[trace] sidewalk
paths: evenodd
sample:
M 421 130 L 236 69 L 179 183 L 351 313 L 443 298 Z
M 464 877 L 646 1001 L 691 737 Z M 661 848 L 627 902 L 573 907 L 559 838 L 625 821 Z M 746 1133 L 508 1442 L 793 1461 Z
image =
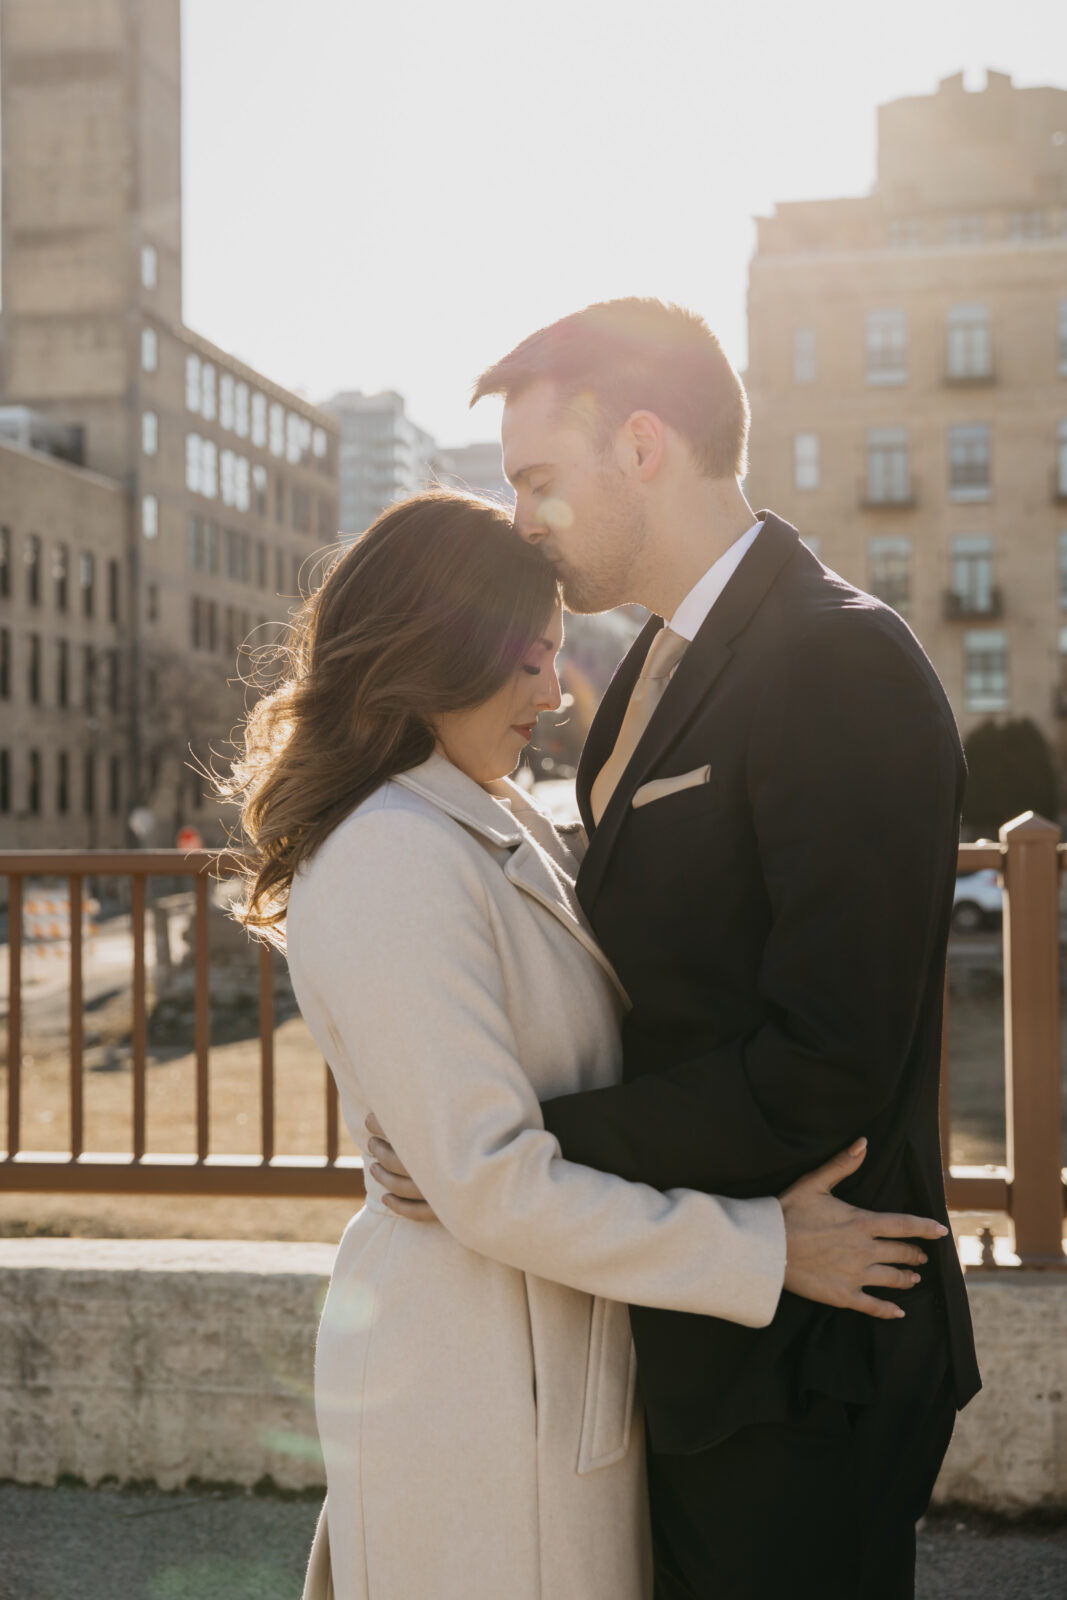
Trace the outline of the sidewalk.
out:
M 165 1495 L 155 1490 L 32 1489 L 0 1484 L 0 1600 L 183 1600 L 299 1600 L 303 1569 L 319 1506 L 318 1500 L 217 1491 Z M 1067 1515 L 1056 1525 L 1015 1525 L 941 1514 L 929 1519 L 921 1532 L 917 1600 L 1062 1600 L 1067 1591 Z

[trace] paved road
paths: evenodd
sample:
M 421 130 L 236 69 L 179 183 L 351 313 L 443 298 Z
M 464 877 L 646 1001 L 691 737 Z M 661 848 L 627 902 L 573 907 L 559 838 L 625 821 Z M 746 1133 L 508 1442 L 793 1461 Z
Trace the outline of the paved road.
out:
M 317 1501 L 248 1495 L 226 1491 L 172 1494 L 149 1491 L 66 1488 L 49 1490 L 0 1485 L 0 1600 L 242 1600 L 299 1600 L 304 1562 L 318 1510 Z M 1067 1516 L 1056 1526 L 1013 1526 L 939 1515 L 929 1520 L 920 1535 L 920 1574 L 916 1600 L 1063 1600 L 1067 1593 Z

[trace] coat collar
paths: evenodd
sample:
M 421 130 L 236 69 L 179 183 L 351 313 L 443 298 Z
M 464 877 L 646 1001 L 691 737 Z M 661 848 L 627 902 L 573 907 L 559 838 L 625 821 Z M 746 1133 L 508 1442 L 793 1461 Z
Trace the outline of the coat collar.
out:
M 712 608 L 678 666 L 592 837 L 577 883 L 583 905 L 591 905 L 636 789 L 676 743 L 731 658 L 733 643 L 751 621 L 780 572 L 799 546 L 799 531 L 768 510 L 756 513 L 765 525 Z M 614 745 L 632 689 L 653 639 L 663 625 L 663 619 L 654 615 L 636 640 L 612 682 L 596 717 L 579 770 L 578 799 L 584 820 L 590 826 L 589 797 L 593 781 Z
M 506 877 L 555 916 L 606 972 L 624 1002 L 628 1003 L 626 992 L 592 932 L 579 903 L 573 880 L 574 861 L 551 821 L 519 786 L 504 778 L 484 788 L 457 768 L 437 751 L 425 763 L 391 779 L 426 800 L 495 847 L 510 852 L 502 867 Z

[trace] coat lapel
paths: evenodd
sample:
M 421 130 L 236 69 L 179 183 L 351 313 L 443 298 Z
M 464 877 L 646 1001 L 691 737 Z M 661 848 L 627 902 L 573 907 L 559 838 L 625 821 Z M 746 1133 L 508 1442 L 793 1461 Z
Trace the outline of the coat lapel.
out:
M 507 879 L 552 914 L 605 971 L 624 1001 L 629 1001 L 622 985 L 588 925 L 565 864 L 569 857 L 551 822 L 519 787 L 505 778 L 485 788 L 461 772 L 442 755 L 435 753 L 422 765 L 391 780 L 426 799 L 487 842 L 502 858 L 502 868 Z
M 800 541 L 797 530 L 769 511 L 758 512 L 765 525 L 725 588 L 682 659 L 608 805 L 598 827 L 594 831 L 576 883 L 582 906 L 592 907 L 636 789 L 669 752 L 706 699 L 712 687 L 731 659 L 733 641 L 742 633 Z M 663 622 L 653 617 L 626 659 L 626 666 L 649 635 L 630 680 L 622 708 L 613 724 L 616 737 L 628 697 L 652 638 Z M 597 772 L 610 752 L 611 745 L 593 768 L 591 761 L 585 772 L 586 798 Z

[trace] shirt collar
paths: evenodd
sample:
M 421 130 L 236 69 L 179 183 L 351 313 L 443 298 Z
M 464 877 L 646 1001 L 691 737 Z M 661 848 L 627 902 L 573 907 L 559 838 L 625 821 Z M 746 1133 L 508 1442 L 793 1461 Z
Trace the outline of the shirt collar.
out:
M 689 641 L 693 640 L 744 557 L 755 541 L 764 523 L 760 519 L 735 541 L 698 581 L 682 601 L 669 622 L 671 630 Z

